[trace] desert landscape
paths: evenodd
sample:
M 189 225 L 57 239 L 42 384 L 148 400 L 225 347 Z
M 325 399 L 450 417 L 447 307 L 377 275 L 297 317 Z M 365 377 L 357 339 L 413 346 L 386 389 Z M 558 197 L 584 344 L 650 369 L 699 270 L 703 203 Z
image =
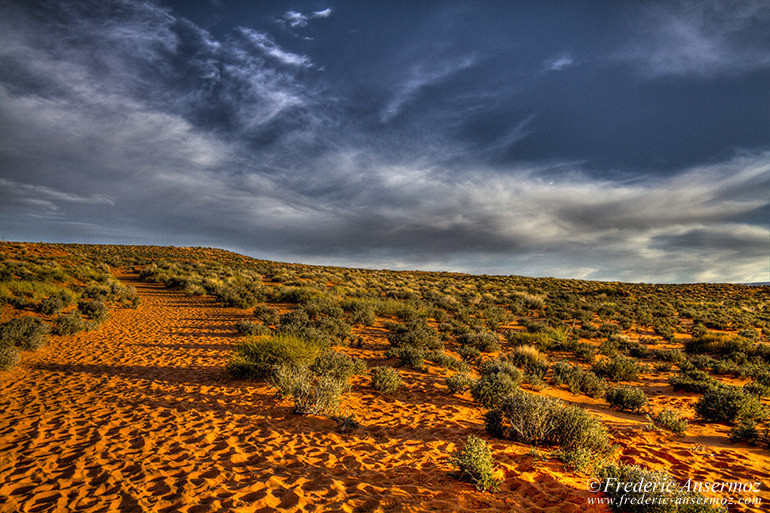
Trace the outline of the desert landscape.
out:
M 770 383 L 770 287 L 731 285 L 654 285 L 443 273 L 399 272 L 311 266 L 262 261 L 218 249 L 2 242 L 0 246 L 0 290 L 3 369 L 0 373 L 0 512 L 81 511 L 613 511 L 765 511 L 770 500 L 770 441 L 767 430 Z M 680 496 L 695 497 L 695 488 L 680 492 L 685 483 L 753 483 L 748 488 L 700 489 L 700 496 L 718 500 L 698 506 L 641 507 L 597 502 L 621 496 L 605 490 L 611 482 L 641 478 L 674 482 Z

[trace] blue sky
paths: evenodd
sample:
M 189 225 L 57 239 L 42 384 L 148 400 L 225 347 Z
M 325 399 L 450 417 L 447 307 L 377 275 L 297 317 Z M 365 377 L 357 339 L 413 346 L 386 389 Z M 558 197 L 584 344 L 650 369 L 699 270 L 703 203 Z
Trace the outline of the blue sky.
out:
M 440 270 L 648 282 L 767 281 L 770 269 L 770 4 L 761 1 L 607 2 L 270 2 L 0 1 L 0 233 L 7 240 L 165 244 L 223 247 L 259 257 L 286 261 L 380 268 Z

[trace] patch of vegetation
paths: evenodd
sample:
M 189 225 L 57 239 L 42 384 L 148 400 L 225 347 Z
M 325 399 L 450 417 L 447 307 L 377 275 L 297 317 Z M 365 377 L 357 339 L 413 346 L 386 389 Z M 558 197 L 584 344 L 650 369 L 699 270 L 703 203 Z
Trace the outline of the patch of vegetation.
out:
M 598 398 L 603 396 L 607 386 L 605 380 L 601 379 L 593 372 L 568 363 L 564 361 L 555 363 L 552 367 L 553 374 L 550 382 L 557 387 L 564 383 L 573 394 L 584 393 L 589 396 L 594 398 Z
M 601 422 L 579 407 L 568 405 L 557 399 L 536 395 L 520 390 L 515 390 L 500 400 L 497 406 L 486 414 L 485 420 L 487 431 L 492 435 L 532 445 L 558 446 L 567 451 L 582 449 L 598 453 L 605 453 L 609 448 L 609 436 Z
M 688 423 L 686 419 L 682 418 L 679 413 L 673 410 L 663 409 L 653 416 L 649 415 L 648 414 L 647 419 L 653 427 L 661 428 L 669 431 L 679 436 L 683 436 L 688 427 Z
M 648 400 L 646 395 L 642 389 L 638 387 L 628 386 L 622 386 L 620 387 L 612 387 L 605 392 L 605 399 L 612 407 L 622 411 L 640 412 Z
M 258 379 L 271 377 L 277 367 L 282 365 L 297 368 L 309 366 L 320 352 L 327 346 L 322 343 L 302 339 L 294 335 L 282 333 L 267 337 L 252 337 L 236 346 L 233 355 L 226 365 L 225 370 L 226 374 L 232 378 L 241 379 L 245 378 Z
M 39 317 L 27 316 L 12 319 L 0 324 L 0 347 L 13 346 L 21 350 L 35 350 L 45 346 L 47 344 L 49 328 Z
M 593 370 L 597 375 L 605 377 L 613 381 L 630 381 L 635 379 L 641 371 L 641 367 L 635 359 L 618 355 L 598 362 L 593 366 Z
M 382 394 L 390 394 L 396 391 L 402 384 L 402 379 L 398 371 L 390 367 L 384 366 L 386 367 L 376 367 L 370 370 L 373 389 L 374 388 Z
M 451 460 L 454 467 L 459 473 L 461 478 L 466 479 L 474 484 L 478 490 L 485 491 L 491 489 L 492 491 L 499 489 L 500 479 L 495 476 L 497 468 L 492 457 L 491 451 L 486 442 L 479 438 L 472 435 L 467 438 L 462 450 L 458 450 L 453 456 Z
M 758 398 L 738 387 L 728 386 L 722 386 L 705 391 L 703 397 L 695 404 L 695 409 L 699 416 L 710 422 L 718 422 L 729 423 L 764 419 L 768 414 Z
M 451 394 L 462 393 L 468 390 L 473 386 L 474 382 L 473 378 L 466 373 L 460 372 L 451 376 L 446 379 L 446 383 L 448 390 Z

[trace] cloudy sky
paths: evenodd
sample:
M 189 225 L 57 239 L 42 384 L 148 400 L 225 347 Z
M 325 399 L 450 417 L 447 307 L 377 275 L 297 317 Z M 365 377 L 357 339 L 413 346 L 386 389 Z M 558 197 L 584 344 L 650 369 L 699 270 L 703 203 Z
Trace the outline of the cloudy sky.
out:
M 0 235 L 6 240 L 164 244 L 221 247 L 268 259 L 333 265 L 655 282 L 768 281 L 770 270 L 770 5 L 767 1 L 601 2 L 497 1 L 405 2 L 341 1 L 254 2 L 248 1 L 0 0 Z

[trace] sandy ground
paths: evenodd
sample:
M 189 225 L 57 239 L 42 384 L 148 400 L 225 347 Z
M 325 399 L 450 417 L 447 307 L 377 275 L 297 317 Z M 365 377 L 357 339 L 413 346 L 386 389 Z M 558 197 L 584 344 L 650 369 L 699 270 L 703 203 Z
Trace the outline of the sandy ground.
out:
M 276 399 L 269 385 L 221 380 L 221 369 L 237 339 L 232 325 L 249 312 L 218 307 L 210 298 L 195 298 L 123 275 L 123 280 L 136 287 L 143 301 L 138 310 L 116 309 L 99 331 L 52 339 L 47 349 L 23 355 L 22 365 L 0 375 L 0 512 L 96 511 L 536 511 L 553 512 L 608 511 L 606 506 L 590 506 L 586 476 L 567 471 L 559 461 L 539 458 L 536 451 L 523 445 L 491 439 L 483 432 L 482 411 L 466 396 L 447 396 L 444 371 L 434 367 L 427 373 L 401 370 L 407 385 L 389 398 L 373 393 L 366 378 L 354 378 L 353 389 L 342 403 L 364 426 L 355 432 L 340 435 L 330 419 L 292 415 L 290 401 Z M 761 500 L 769 505 L 770 459 L 767 451 L 726 444 L 726 426 L 694 425 L 685 439 L 643 429 L 642 417 L 611 412 L 598 401 L 551 388 L 543 392 L 584 403 L 609 425 L 623 460 L 668 470 L 681 479 L 763 481 Z M 470 433 L 488 439 L 506 480 L 498 494 L 482 493 L 450 476 L 449 456 Z M 340 349 L 367 359 L 370 366 L 379 364 L 386 345 L 383 329 L 366 328 L 364 349 Z M 690 409 L 696 396 L 655 396 L 653 405 Z M 754 494 L 733 494 L 748 499 Z

